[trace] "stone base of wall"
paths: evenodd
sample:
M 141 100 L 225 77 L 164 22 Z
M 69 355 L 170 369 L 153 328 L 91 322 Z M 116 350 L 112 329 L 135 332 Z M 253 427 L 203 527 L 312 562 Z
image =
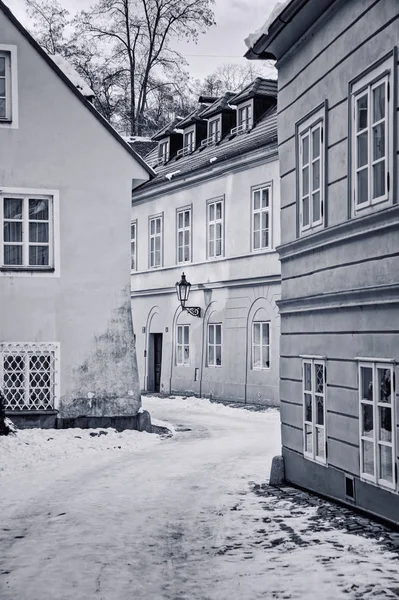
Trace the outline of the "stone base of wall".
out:
M 80 428 L 82 429 L 113 428 L 119 432 L 125 430 L 131 430 L 144 431 L 152 433 L 151 417 L 148 411 L 143 411 L 133 416 L 113 416 L 109 417 L 93 416 L 83 416 L 64 418 L 58 417 L 58 411 L 7 411 L 6 414 L 19 429 L 37 428 L 50 429 L 57 429 Z

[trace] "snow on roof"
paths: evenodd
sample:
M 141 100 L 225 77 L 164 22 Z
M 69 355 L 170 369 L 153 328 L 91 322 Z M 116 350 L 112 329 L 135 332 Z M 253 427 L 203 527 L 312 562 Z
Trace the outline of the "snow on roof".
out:
M 268 18 L 262 27 L 261 27 L 254 32 L 249 34 L 247 38 L 244 40 L 246 45 L 249 49 L 253 48 L 260 38 L 264 35 L 268 35 L 269 29 L 272 24 L 280 15 L 292 0 L 284 0 L 276 2 L 276 3 Z
M 55 63 L 63 72 L 81 93 L 86 97 L 92 97 L 95 95 L 93 91 L 75 69 L 63 56 L 58 54 L 54 55 L 50 55 L 51 58 Z

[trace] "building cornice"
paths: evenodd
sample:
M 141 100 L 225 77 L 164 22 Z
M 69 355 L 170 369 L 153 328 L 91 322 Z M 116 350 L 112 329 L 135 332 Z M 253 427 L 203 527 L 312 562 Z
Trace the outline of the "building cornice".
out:
M 373 233 L 380 230 L 394 229 L 399 228 L 399 204 L 389 208 L 368 214 L 361 217 L 352 218 L 340 224 L 326 228 L 315 233 L 295 240 L 291 242 L 278 246 L 276 249 L 279 254 L 281 262 L 284 262 L 310 252 L 314 252 L 325 249 L 326 246 L 341 245 L 347 245 Z
M 182 189 L 200 184 L 203 182 L 218 178 L 228 172 L 237 172 L 279 159 L 277 142 L 266 147 L 262 147 L 233 159 L 220 161 L 220 164 L 214 163 L 192 172 L 185 173 L 174 181 L 173 180 L 166 180 L 156 186 L 152 185 L 147 189 L 133 191 L 132 206 L 140 204 L 153 199 Z
M 358 309 L 359 307 L 392 304 L 399 304 L 399 284 L 392 284 L 388 285 L 375 286 L 364 288 L 357 288 L 353 289 L 327 293 L 279 300 L 277 304 L 281 315 L 319 311 L 326 310 L 335 310 L 340 309 L 345 310 L 352 307 Z
M 215 282 L 209 282 L 202 284 L 193 284 L 191 287 L 191 292 L 228 288 L 267 285 L 281 285 L 281 279 L 280 275 L 271 275 L 268 276 L 245 278 Z M 150 288 L 131 291 L 131 297 L 134 298 L 145 296 L 154 296 L 170 294 L 174 295 L 176 294 L 176 290 L 175 286 L 167 286 L 169 287 L 158 288 Z

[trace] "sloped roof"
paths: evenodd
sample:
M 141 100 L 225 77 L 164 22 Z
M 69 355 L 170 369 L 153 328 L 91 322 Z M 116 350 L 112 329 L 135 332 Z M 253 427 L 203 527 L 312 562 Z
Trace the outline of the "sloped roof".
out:
M 171 122 L 166 125 L 160 130 L 155 134 L 152 136 L 152 140 L 159 140 L 165 137 L 174 133 L 179 133 L 176 129 L 180 128 L 180 124 L 183 119 L 182 117 L 178 116 Z
M 204 118 L 202 114 L 209 105 L 201 103 L 197 108 L 188 115 L 179 123 L 179 127 L 182 128 L 186 127 L 193 124 L 194 123 L 205 119 Z
M 2 0 L 0 0 L 0 9 L 33 47 L 74 94 L 84 105 L 124 148 L 152 177 L 154 173 L 150 166 L 139 156 L 111 125 L 96 109 L 87 99 L 71 80 L 45 51 L 24 27 Z
M 57 54 L 55 55 L 50 55 L 51 58 L 82 94 L 87 98 L 91 98 L 95 96 L 94 92 L 76 70 L 62 55 Z
M 206 109 L 204 111 L 201 115 L 204 119 L 206 119 L 224 110 L 230 110 L 229 104 L 230 99 L 236 95 L 232 92 L 227 92 L 219 98 L 212 104 Z
M 262 147 L 267 147 L 271 154 L 277 150 L 277 109 L 274 105 L 265 114 L 255 126 L 248 132 L 233 136 L 227 135 L 216 145 L 196 149 L 192 154 L 174 158 L 164 165 L 156 167 L 156 177 L 145 183 L 136 190 L 138 192 L 153 188 L 164 183 L 170 173 L 175 173 L 172 180 L 174 182 L 179 178 L 191 173 L 207 169 L 213 164 L 218 164 Z M 158 160 L 158 150 L 154 149 L 146 158 L 149 164 L 155 166 Z
M 277 98 L 277 80 L 266 79 L 258 77 L 253 81 L 248 86 L 238 93 L 231 99 L 229 103 L 233 105 L 236 105 L 252 97 L 257 96 Z

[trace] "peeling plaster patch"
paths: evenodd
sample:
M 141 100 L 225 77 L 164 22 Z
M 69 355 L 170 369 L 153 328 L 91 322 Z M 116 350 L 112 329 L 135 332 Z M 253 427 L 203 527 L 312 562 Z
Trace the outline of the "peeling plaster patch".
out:
M 72 391 L 61 399 L 60 412 L 62 417 L 87 416 L 113 416 L 136 415 L 141 405 L 140 391 L 133 328 L 129 287 L 123 293 L 123 303 L 115 310 L 106 330 L 102 333 L 94 337 L 91 351 L 84 362 L 74 368 L 74 379 Z

